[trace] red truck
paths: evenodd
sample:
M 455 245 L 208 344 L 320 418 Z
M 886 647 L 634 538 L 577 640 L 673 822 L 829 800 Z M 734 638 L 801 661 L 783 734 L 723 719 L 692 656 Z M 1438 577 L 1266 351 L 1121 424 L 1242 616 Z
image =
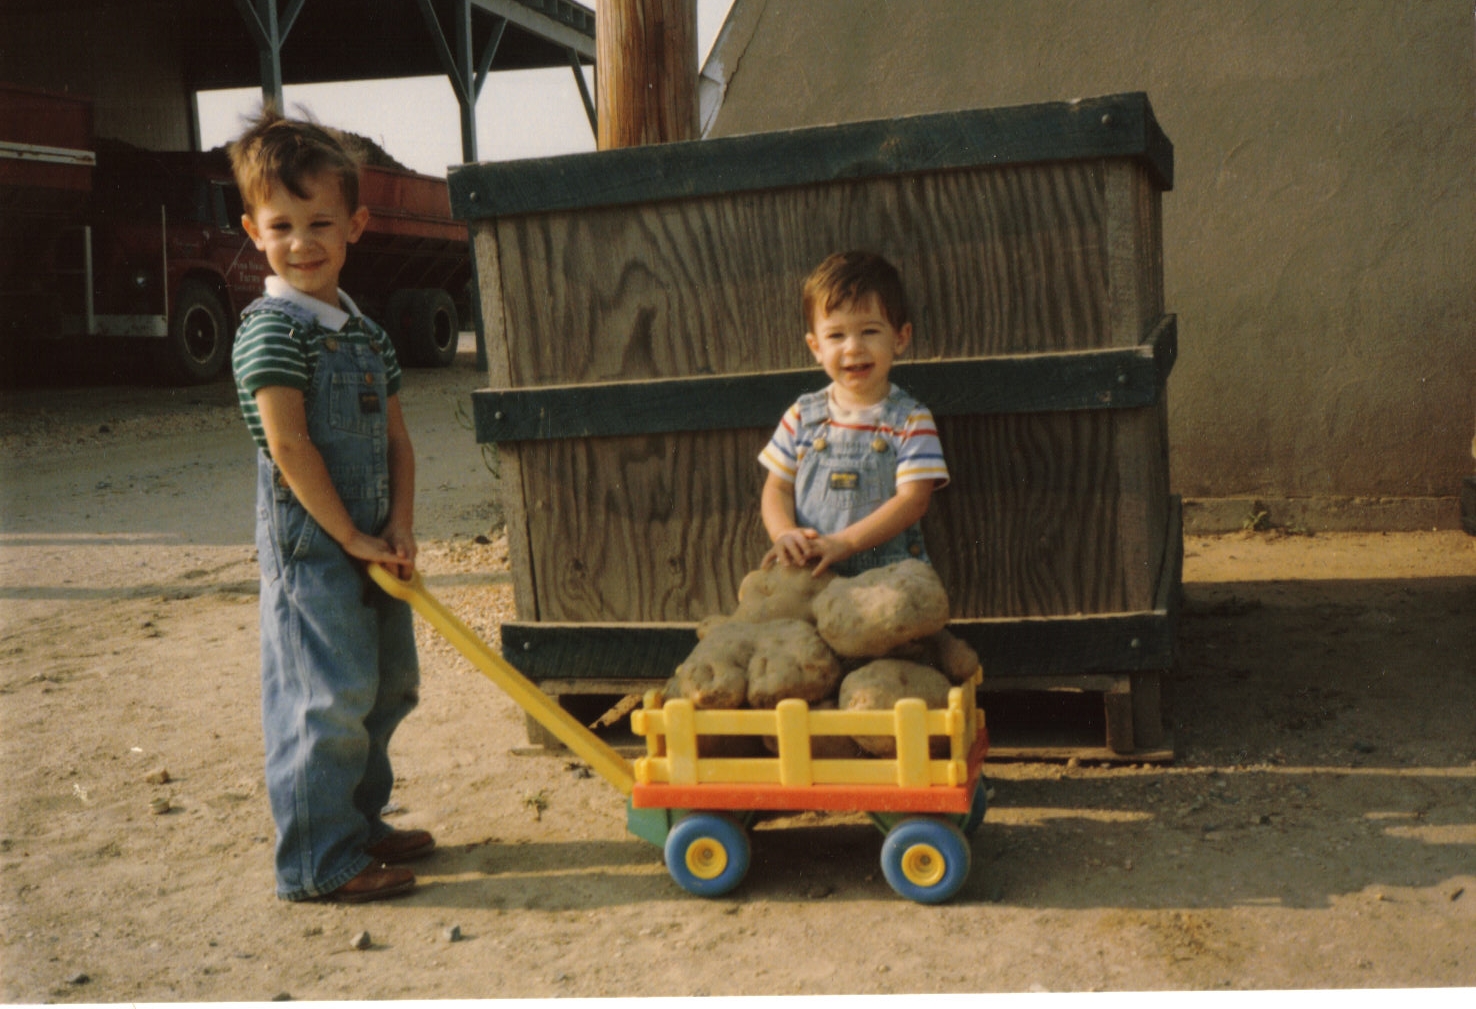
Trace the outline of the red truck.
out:
M 64 234 L 82 222 L 92 191 L 95 158 L 92 148 L 92 103 L 74 97 L 0 85 L 0 329 L 7 352 L 13 350 L 18 338 L 31 332 L 60 334 L 61 291 L 67 284 L 53 269 Z
M 154 152 L 91 137 L 90 106 L 74 98 L 0 86 L 0 313 L 8 340 L 58 336 L 126 339 L 147 347 L 165 375 L 180 383 L 208 382 L 225 373 L 239 310 L 260 294 L 269 268 L 240 226 L 242 207 L 224 152 Z M 340 284 L 368 314 L 386 326 L 405 365 L 446 366 L 454 360 L 471 272 L 467 226 L 451 217 L 445 180 L 392 168 L 364 166 L 360 199 L 371 211 L 370 222 L 344 269 Z

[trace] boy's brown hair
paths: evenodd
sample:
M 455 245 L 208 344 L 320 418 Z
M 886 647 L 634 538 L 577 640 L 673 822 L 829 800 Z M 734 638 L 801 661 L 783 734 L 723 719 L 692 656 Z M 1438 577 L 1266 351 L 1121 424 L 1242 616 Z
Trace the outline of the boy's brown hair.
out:
M 910 321 L 908 305 L 900 275 L 895 267 L 882 256 L 866 251 L 856 250 L 832 254 L 814 269 L 803 285 L 802 306 L 806 330 L 812 332 L 817 312 L 828 313 L 843 305 L 850 304 L 869 295 L 876 295 L 886 319 L 897 329 Z
M 288 118 L 268 105 L 249 129 L 228 147 L 231 165 L 247 214 L 253 214 L 257 205 L 270 197 L 273 186 L 280 184 L 298 198 L 307 198 L 304 180 L 327 172 L 337 178 L 347 208 L 351 214 L 359 205 L 359 164 L 333 131 L 313 123 Z

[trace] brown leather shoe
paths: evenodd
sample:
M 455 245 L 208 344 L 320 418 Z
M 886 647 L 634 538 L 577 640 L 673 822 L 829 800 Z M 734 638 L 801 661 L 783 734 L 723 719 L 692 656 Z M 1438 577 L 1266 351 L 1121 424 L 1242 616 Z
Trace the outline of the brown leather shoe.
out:
M 408 869 L 388 867 L 377 863 L 367 867 L 347 882 L 321 898 L 328 901 L 355 903 L 379 900 L 408 892 L 415 886 L 415 876 Z
M 396 829 L 365 849 L 367 854 L 382 863 L 390 864 L 413 860 L 429 855 L 435 848 L 436 841 L 428 831 L 418 829 L 406 830 Z

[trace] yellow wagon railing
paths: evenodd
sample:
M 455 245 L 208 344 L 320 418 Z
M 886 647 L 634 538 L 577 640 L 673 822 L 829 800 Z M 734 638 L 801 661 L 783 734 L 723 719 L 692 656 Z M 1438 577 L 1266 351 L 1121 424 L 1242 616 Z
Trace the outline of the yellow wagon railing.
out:
M 947 708 L 929 710 L 921 699 L 903 699 L 890 711 L 814 710 L 802 700 L 787 699 L 771 710 L 696 710 L 689 700 L 661 700 L 658 690 L 646 693 L 645 706 L 631 713 L 632 730 L 646 738 L 647 754 L 635 761 L 634 772 L 638 784 L 737 784 L 806 787 L 821 785 L 886 785 L 906 788 L 959 787 L 968 780 L 970 759 L 983 727 L 983 716 L 974 699 L 983 674 L 977 672 L 971 680 L 950 690 Z M 811 738 L 819 736 L 885 736 L 895 739 L 896 758 L 816 759 L 811 754 Z M 776 757 L 704 757 L 699 754 L 699 738 L 711 736 L 768 736 L 776 742 Z M 947 756 L 935 759 L 931 754 L 933 738 L 947 739 Z

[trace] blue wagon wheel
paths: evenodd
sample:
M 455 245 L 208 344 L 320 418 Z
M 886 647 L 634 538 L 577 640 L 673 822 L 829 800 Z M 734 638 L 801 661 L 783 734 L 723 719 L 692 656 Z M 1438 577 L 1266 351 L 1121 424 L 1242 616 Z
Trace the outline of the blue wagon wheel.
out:
M 882 868 L 887 881 L 898 894 L 915 902 L 933 904 L 948 900 L 962 887 L 968 877 L 971 861 L 970 845 L 961 830 L 951 823 L 924 817 L 915 817 L 902 821 L 889 832 L 884 841 L 881 856 Z
M 987 784 L 982 773 L 977 780 L 972 795 L 970 808 L 961 829 L 966 837 L 972 838 L 982 824 L 986 814 L 988 805 Z
M 750 845 L 745 829 L 728 815 L 710 813 L 692 813 L 680 820 L 669 832 L 664 847 L 665 858 L 669 873 L 682 888 L 697 896 L 714 897 L 727 893 L 739 884 L 745 876 L 750 864 Z

